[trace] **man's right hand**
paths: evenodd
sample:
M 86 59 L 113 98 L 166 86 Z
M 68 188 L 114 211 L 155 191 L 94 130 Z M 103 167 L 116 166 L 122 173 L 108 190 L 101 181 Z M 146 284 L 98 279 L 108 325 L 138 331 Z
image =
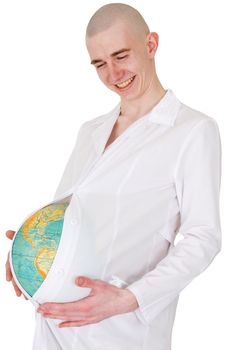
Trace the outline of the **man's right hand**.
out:
M 23 294 L 26 300 L 27 298 L 21 291 L 18 287 L 13 277 L 10 266 L 9 257 L 9 252 L 8 255 L 7 260 L 5 265 L 6 271 L 6 280 L 10 282 L 11 281 L 13 285 L 15 292 L 18 297 L 22 295 Z M 7 238 L 11 239 L 12 240 L 15 234 L 15 231 L 11 230 L 7 230 L 6 233 Z

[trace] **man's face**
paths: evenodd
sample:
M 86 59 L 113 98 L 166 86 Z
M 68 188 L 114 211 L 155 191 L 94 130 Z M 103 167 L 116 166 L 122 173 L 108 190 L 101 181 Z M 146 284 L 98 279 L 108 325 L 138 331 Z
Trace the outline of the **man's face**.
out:
M 145 35 L 144 37 L 137 38 L 135 33 L 131 33 L 126 24 L 117 21 L 113 26 L 106 30 L 95 35 L 90 38 L 86 38 L 86 44 L 91 59 L 91 63 L 94 65 L 100 79 L 108 88 L 120 95 L 121 99 L 133 100 L 139 97 L 149 89 L 151 83 L 153 68 L 152 61 L 154 54 L 146 43 L 148 40 Z

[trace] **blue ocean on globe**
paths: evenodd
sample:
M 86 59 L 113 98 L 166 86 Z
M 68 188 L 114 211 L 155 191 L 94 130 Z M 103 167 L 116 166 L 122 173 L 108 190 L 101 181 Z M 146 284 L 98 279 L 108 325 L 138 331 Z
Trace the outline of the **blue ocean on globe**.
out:
M 34 213 L 24 222 L 16 233 L 11 250 L 11 259 L 14 273 L 21 287 L 32 297 L 37 290 L 38 290 L 45 279 L 52 265 L 58 248 L 62 232 L 65 210 L 70 203 L 66 202 L 64 203 L 53 203 L 40 209 Z

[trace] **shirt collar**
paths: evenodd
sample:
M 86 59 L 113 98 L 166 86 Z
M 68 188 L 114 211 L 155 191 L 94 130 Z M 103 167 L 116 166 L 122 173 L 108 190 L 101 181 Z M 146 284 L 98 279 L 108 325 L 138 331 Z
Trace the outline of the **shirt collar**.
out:
M 177 98 L 171 89 L 168 89 L 166 93 L 151 111 L 150 111 L 141 118 L 148 121 L 148 123 L 153 123 L 170 126 L 170 127 L 174 125 L 176 117 L 180 107 L 181 103 Z M 109 136 L 116 121 L 119 115 L 120 111 L 120 107 L 121 103 L 119 102 L 111 111 L 103 116 L 104 117 L 103 122 L 94 129 L 92 136 L 96 148 L 98 152 L 102 151 L 105 146 L 105 142 L 107 141 L 107 137 Z
M 171 89 L 168 89 L 166 93 L 156 106 L 148 113 L 149 117 L 149 121 L 152 123 L 162 124 L 170 126 L 173 126 L 179 110 L 181 103 L 177 98 Z
M 150 111 L 142 117 L 147 120 L 151 123 L 162 124 L 166 125 L 173 126 L 179 109 L 181 104 L 181 103 L 177 98 L 174 93 L 171 89 L 167 89 L 167 91 L 165 94 L 157 104 L 153 107 L 151 111 Z M 112 111 L 107 114 L 109 115 L 113 115 L 117 117 L 119 116 L 120 110 L 120 101 Z

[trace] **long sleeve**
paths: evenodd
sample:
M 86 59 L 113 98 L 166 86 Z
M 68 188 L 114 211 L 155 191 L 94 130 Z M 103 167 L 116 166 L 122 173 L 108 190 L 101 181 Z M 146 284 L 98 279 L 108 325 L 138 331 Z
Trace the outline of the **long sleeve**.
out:
M 139 307 L 136 312 L 141 320 L 149 325 L 156 316 L 178 297 L 180 292 L 198 275 L 204 271 L 212 261 L 221 248 L 221 230 L 220 225 L 219 202 L 221 175 L 221 143 L 219 131 L 216 121 L 212 117 L 207 117 L 199 122 L 190 132 L 185 140 L 184 144 L 181 148 L 175 168 L 175 182 L 176 190 L 180 211 L 180 220 L 179 233 L 184 237 L 175 246 L 171 246 L 168 255 L 159 262 L 154 269 L 145 274 L 142 278 L 136 281 L 127 287 L 135 296 L 139 304 Z

